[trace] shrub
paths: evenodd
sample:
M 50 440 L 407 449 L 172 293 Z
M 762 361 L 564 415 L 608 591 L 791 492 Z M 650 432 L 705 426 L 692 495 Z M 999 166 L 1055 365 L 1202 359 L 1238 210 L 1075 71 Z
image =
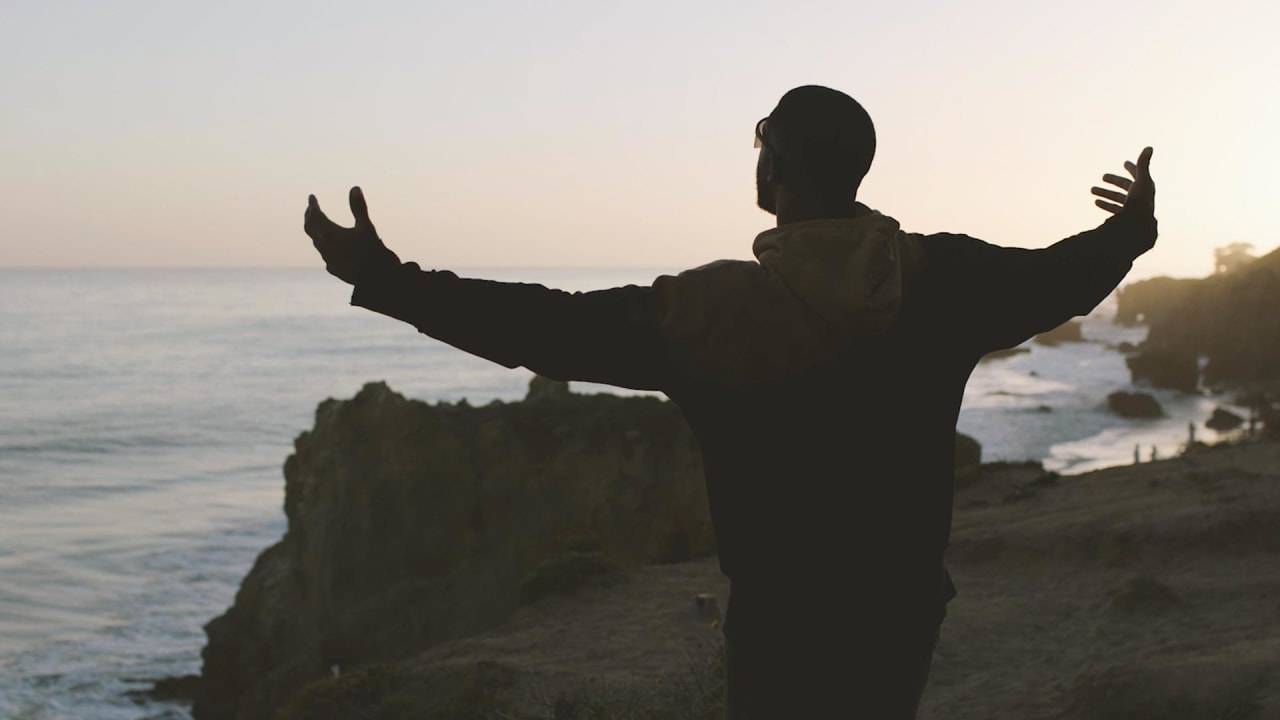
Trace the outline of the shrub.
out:
M 521 583 L 519 590 L 520 604 L 529 604 L 549 595 L 572 594 L 584 587 L 601 587 L 615 584 L 625 579 L 626 575 L 622 566 L 598 553 L 572 552 L 544 562 L 532 571 Z

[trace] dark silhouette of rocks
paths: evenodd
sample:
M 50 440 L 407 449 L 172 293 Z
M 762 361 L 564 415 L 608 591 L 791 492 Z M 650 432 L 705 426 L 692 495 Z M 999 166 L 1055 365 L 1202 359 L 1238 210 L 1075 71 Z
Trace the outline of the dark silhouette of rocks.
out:
M 1197 393 L 1200 379 L 1199 361 L 1197 356 L 1180 350 L 1170 350 L 1162 351 L 1146 349 L 1126 358 L 1126 363 L 1134 382 L 1146 382 L 1157 388 L 1173 389 L 1188 393 Z
M 1236 429 L 1242 426 L 1246 422 L 1244 418 L 1223 408 L 1219 407 L 1213 411 L 1211 416 L 1205 423 L 1205 427 L 1218 431 L 1227 431 Z
M 1203 280 L 1196 278 L 1180 278 L 1159 277 L 1127 284 L 1117 292 L 1117 309 L 1113 322 L 1123 325 L 1159 324 L 1172 317 Z
M 283 539 L 262 553 L 241 586 L 231 609 L 206 625 L 203 677 L 193 713 L 202 720 L 269 718 L 303 684 L 329 674 L 332 668 L 402 658 L 445 640 L 470 635 L 498 625 L 519 606 L 521 583 L 545 560 L 573 552 L 593 552 L 627 565 L 708 557 L 715 553 L 698 446 L 675 405 L 652 397 L 539 393 L 536 401 L 474 407 L 409 401 L 382 383 L 370 383 L 349 401 L 327 400 L 317 408 L 315 427 L 296 438 L 296 452 L 285 461 L 287 531 Z
M 981 362 L 987 362 L 1014 356 L 1031 352 L 1029 348 L 1018 346 L 1016 347 L 1002 349 L 989 353 L 981 358 Z
M 956 432 L 956 441 L 955 468 L 961 468 L 981 464 L 982 450 L 980 443 L 972 437 Z
M 570 394 L 569 383 L 565 381 L 555 380 L 540 375 L 536 375 L 530 382 L 525 399 L 527 401 L 548 398 L 557 398 L 564 397 Z
M 1108 407 L 1115 414 L 1125 418 L 1142 419 L 1158 418 L 1164 416 L 1163 409 L 1155 398 L 1148 393 L 1138 392 L 1113 392 L 1107 396 Z
M 189 702 L 200 696 L 201 676 L 189 674 L 158 679 L 149 689 L 128 691 L 125 695 L 140 700 L 147 699 L 151 700 Z
M 1144 377 L 1161 386 L 1195 389 L 1187 380 L 1196 358 L 1207 357 L 1203 380 L 1211 384 L 1242 384 L 1280 380 L 1280 312 L 1280 249 L 1233 271 L 1201 279 L 1158 278 L 1132 284 L 1121 291 L 1116 321 L 1121 323 L 1145 321 L 1151 329 L 1138 357 L 1129 359 L 1135 380 Z
M 285 464 L 287 533 L 259 556 L 226 613 L 208 623 L 203 672 L 199 681 L 184 681 L 183 691 L 195 695 L 194 716 L 200 720 L 258 720 L 272 717 L 304 686 L 346 668 L 397 661 L 439 644 L 480 633 L 504 623 L 523 603 L 537 605 L 553 596 L 626 582 L 632 569 L 714 557 L 715 550 L 698 446 L 676 405 L 653 396 L 577 395 L 559 383 L 534 379 L 527 401 L 472 407 L 463 402 L 432 404 L 406 399 L 382 383 L 369 383 L 352 400 L 325 400 L 317 409 L 314 429 L 301 434 Z M 982 454 L 977 440 L 956 434 L 956 463 L 976 466 Z
M 1085 342 L 1082 332 L 1082 323 L 1078 320 L 1068 320 L 1067 322 L 1049 331 L 1035 336 L 1033 341 L 1039 344 L 1052 347 L 1065 342 Z

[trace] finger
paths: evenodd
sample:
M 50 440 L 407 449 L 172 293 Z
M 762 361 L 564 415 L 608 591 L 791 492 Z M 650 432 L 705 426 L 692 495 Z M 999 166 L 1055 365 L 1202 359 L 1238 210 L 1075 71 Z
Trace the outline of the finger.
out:
M 1153 147 L 1148 146 L 1141 152 L 1137 163 L 1139 171 L 1144 175 L 1149 175 L 1149 166 L 1151 158 L 1153 154 Z
M 309 196 L 308 207 L 304 217 L 304 229 L 306 233 L 314 238 L 335 225 L 327 217 L 320 208 L 314 195 Z
M 1130 161 L 1125 161 L 1124 166 L 1125 170 L 1129 172 L 1130 175 L 1136 179 L 1138 176 L 1138 168 L 1134 163 Z
M 360 187 L 356 186 L 351 188 L 349 195 L 349 201 L 352 213 L 355 219 L 356 227 L 363 228 L 372 228 L 372 223 L 369 217 L 367 205 Z
M 1120 176 L 1112 174 L 1104 174 L 1103 181 L 1117 186 L 1127 191 L 1132 187 L 1133 181 L 1130 179 Z
M 1099 199 L 1095 201 L 1095 205 L 1104 210 L 1113 214 L 1118 213 L 1123 209 L 1121 206 L 1106 202 L 1103 200 Z
M 1123 205 L 1127 199 L 1127 194 L 1095 186 L 1091 190 L 1093 195 L 1108 199 L 1114 201 Z

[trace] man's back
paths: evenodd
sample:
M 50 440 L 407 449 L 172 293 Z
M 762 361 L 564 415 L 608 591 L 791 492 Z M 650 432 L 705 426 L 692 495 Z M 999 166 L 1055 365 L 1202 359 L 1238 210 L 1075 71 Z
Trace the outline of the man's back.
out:
M 875 297 L 883 318 L 868 333 L 852 312 L 840 320 L 818 318 L 803 278 L 792 268 L 787 283 L 776 283 L 778 298 L 767 295 L 768 282 L 749 284 L 750 297 L 728 295 L 715 299 L 729 309 L 793 305 L 788 327 L 811 326 L 824 341 L 779 362 L 750 378 L 679 377 L 665 390 L 682 409 L 701 444 L 722 570 L 735 584 L 725 632 L 767 620 L 751 617 L 751 606 L 802 597 L 797 590 L 805 587 L 847 604 L 893 606 L 937 621 L 947 596 L 940 563 L 949 529 L 955 421 L 965 381 L 977 358 L 973 345 L 961 342 L 938 281 L 930 277 L 922 239 L 897 232 L 893 223 L 893 298 Z M 841 262 L 859 241 L 859 221 L 824 222 L 824 234 L 845 244 L 809 265 L 842 266 L 846 272 L 870 272 Z M 721 353 L 751 359 L 754 344 L 784 343 L 794 338 L 770 338 L 755 327 L 748 338 L 722 337 Z M 720 267 L 719 272 L 779 273 L 779 268 L 763 260 L 749 268 Z M 811 233 L 800 241 L 820 248 Z
M 760 235 L 753 246 L 758 262 L 720 262 L 641 286 L 572 294 L 532 285 L 472 280 L 403 263 L 379 240 L 358 187 L 350 193 L 356 228 L 341 228 L 326 219 L 312 196 L 304 224 L 332 274 L 355 285 L 351 303 L 412 323 L 420 332 L 508 367 L 521 366 L 553 378 L 663 391 L 679 404 L 700 442 L 722 569 L 732 582 L 726 620 L 726 717 L 776 718 L 874 712 L 876 717 L 914 718 L 946 601 L 956 592 L 941 563 L 950 531 L 955 425 L 966 379 L 981 356 L 1093 310 L 1155 241 L 1154 190 L 1148 171 L 1150 147 L 1126 167 L 1133 179 L 1103 175 L 1119 191 L 1093 187 L 1097 205 L 1115 216 L 1102 225 L 1038 251 L 996 247 L 962 235 L 913 236 L 855 200 L 875 153 L 875 127 L 857 101 L 829 88 L 806 86 L 787 92 L 772 113 L 755 125 L 757 205 L 777 217 L 777 228 Z

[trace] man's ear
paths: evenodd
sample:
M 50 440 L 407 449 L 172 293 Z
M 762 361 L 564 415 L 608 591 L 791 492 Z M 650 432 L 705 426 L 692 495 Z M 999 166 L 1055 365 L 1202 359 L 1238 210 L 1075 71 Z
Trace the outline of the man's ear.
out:
M 784 159 L 775 153 L 771 153 L 768 176 L 769 181 L 776 186 L 785 182 L 788 177 L 788 168 Z

